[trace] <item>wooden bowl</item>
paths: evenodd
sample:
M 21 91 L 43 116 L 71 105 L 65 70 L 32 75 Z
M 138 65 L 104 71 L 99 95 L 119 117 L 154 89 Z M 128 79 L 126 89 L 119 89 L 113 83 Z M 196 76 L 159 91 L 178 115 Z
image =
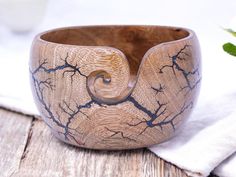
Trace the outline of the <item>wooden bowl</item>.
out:
M 153 26 L 87 26 L 83 27 L 72 27 L 56 29 L 42 33 L 35 37 L 32 45 L 30 65 L 32 91 L 38 108 L 45 122 L 50 128 L 55 136 L 67 143 L 82 147 L 94 149 L 127 149 L 145 147 L 165 141 L 172 137 L 183 122 L 189 116 L 198 95 L 201 78 L 201 61 L 198 41 L 194 32 L 184 28 Z

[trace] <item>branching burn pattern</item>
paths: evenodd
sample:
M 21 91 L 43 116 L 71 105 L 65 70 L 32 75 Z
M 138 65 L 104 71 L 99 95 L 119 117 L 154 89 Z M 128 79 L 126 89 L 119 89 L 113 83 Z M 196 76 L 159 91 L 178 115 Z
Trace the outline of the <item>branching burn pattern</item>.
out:
M 66 108 L 65 108 L 60 104 L 59 106 L 62 111 L 69 115 L 69 116 L 68 120 L 66 124 L 62 123 L 58 114 L 54 115 L 51 109 L 51 105 L 48 105 L 45 100 L 44 95 L 44 89 L 47 88 L 53 90 L 55 86 L 52 83 L 50 77 L 45 80 L 38 80 L 36 75 L 38 74 L 36 73 L 43 71 L 47 73 L 52 73 L 61 70 L 63 70 L 63 78 L 66 72 L 72 73 L 71 78 L 73 82 L 73 76 L 77 73 L 81 75 L 82 76 L 87 77 L 81 73 L 79 69 L 81 69 L 79 67 L 69 64 L 67 60 L 68 56 L 68 54 L 64 60 L 62 59 L 64 61 L 63 65 L 57 66 L 54 68 L 48 68 L 46 67 L 47 63 L 47 60 L 45 60 L 39 64 L 39 65 L 34 71 L 30 71 L 31 73 L 33 83 L 38 100 L 43 107 L 47 114 L 46 117 L 49 119 L 59 127 L 64 129 L 64 132 L 58 132 L 56 133 L 63 134 L 66 140 L 71 140 L 75 142 L 80 145 L 81 145 L 85 144 L 76 138 L 75 134 L 81 134 L 78 131 L 69 127 L 70 124 L 72 119 L 75 118 L 76 114 L 81 113 L 85 115 L 81 110 L 83 108 L 90 108 L 96 101 L 91 100 L 90 102 L 86 103 L 83 105 L 77 105 L 76 110 L 72 110 L 69 106 L 64 100 L 63 103 Z M 48 125 L 51 129 L 52 128 L 49 123 Z
M 185 56 L 189 57 L 189 54 L 185 52 L 186 49 L 190 47 L 190 45 L 186 45 L 182 48 L 177 52 L 178 53 L 172 56 L 169 56 L 170 60 L 171 60 L 171 64 L 169 65 L 165 65 L 160 68 L 159 73 L 163 73 L 165 69 L 169 68 L 172 69 L 174 75 L 177 77 L 176 74 L 176 72 L 180 72 L 183 76 L 185 80 L 186 84 L 185 86 L 181 86 L 179 93 L 180 92 L 184 90 L 187 90 L 186 93 L 187 94 L 191 91 L 200 83 L 201 79 L 202 78 L 198 77 L 198 81 L 197 79 L 194 83 L 191 83 L 191 81 L 190 77 L 197 74 L 199 77 L 200 72 L 198 67 L 195 69 L 191 71 L 187 71 L 181 67 L 178 63 L 178 61 L 186 60 Z
M 113 130 L 107 127 L 104 128 L 109 132 L 111 132 L 111 135 L 106 138 L 110 138 L 113 137 L 117 135 L 121 136 L 121 138 L 126 139 L 129 141 L 133 141 L 136 142 L 138 141 L 134 139 L 129 137 L 130 136 L 125 136 L 123 131 L 119 131 L 121 130 L 117 131 Z
M 55 114 L 51 109 L 51 105 L 47 103 L 44 97 L 45 89 L 50 89 L 52 92 L 55 88 L 55 84 L 54 86 L 50 78 L 43 80 L 38 79 L 37 74 L 40 72 L 44 72 L 49 74 L 57 72 L 62 71 L 62 77 L 69 76 L 71 79 L 71 84 L 73 81 L 73 77 L 79 76 L 87 79 L 89 77 L 81 72 L 81 67 L 76 64 L 74 65 L 68 62 L 68 54 L 63 60 L 61 57 L 62 64 L 54 67 L 47 67 L 48 63 L 46 59 L 39 63 L 38 67 L 31 72 L 32 80 L 35 90 L 35 92 L 39 102 L 42 106 L 46 113 L 45 117 L 46 117 L 63 130 L 57 133 L 64 135 L 65 140 L 72 141 L 77 144 L 82 146 L 86 144 L 80 140 L 77 135 L 82 135 L 84 132 L 80 132 L 76 129 L 71 128 L 71 124 L 72 120 L 82 116 L 86 118 L 86 119 L 90 119 L 86 113 L 86 109 L 93 107 L 94 105 L 103 106 L 111 106 L 116 104 L 111 104 L 107 105 L 99 102 L 91 98 L 89 101 L 83 104 L 77 104 L 73 107 L 64 100 L 58 105 L 59 109 L 67 116 L 66 122 L 62 122 L 60 116 L 57 112 Z M 163 103 L 156 99 L 156 108 L 153 112 L 138 102 L 132 94 L 123 101 L 118 104 L 125 102 L 130 102 L 137 109 L 142 112 L 147 116 L 138 122 L 131 122 L 126 124 L 131 127 L 131 128 L 142 124 L 143 128 L 138 135 L 142 134 L 149 128 L 158 127 L 162 130 L 164 126 L 169 125 L 175 130 L 175 119 L 177 118 L 187 110 L 192 108 L 192 102 L 188 104 L 186 102 L 177 113 L 173 114 L 168 111 L 167 108 L 168 103 Z M 171 57 L 172 65 L 165 65 L 161 67 L 159 72 L 163 73 L 166 68 L 171 68 L 175 76 L 177 72 L 181 72 L 186 80 L 186 86 L 181 87 L 181 91 L 188 88 L 191 92 L 201 80 L 196 81 L 194 85 L 191 85 L 189 76 L 194 74 L 199 73 L 198 69 L 191 71 L 185 71 L 177 62 L 177 60 L 185 60 L 182 55 L 188 55 L 184 50 L 189 46 L 186 45 L 175 55 Z M 130 137 L 126 135 L 125 130 L 115 130 L 110 127 L 104 127 L 107 132 L 110 132 L 110 136 L 106 138 L 111 138 L 115 136 L 126 140 L 136 142 L 136 139 Z M 151 87 L 156 98 L 157 94 L 163 94 L 165 90 L 165 85 L 160 84 L 156 87 Z M 50 128 L 52 128 L 49 123 L 47 123 Z

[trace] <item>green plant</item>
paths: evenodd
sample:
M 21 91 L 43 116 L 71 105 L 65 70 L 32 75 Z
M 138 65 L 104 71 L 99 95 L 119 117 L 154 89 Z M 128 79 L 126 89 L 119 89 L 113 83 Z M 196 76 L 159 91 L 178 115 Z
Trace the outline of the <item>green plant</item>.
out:
M 223 46 L 224 51 L 233 56 L 236 56 L 236 45 L 233 44 L 229 42 L 227 44 L 226 42 Z M 235 37 L 236 37 L 236 32 L 231 29 L 224 29 L 231 34 Z

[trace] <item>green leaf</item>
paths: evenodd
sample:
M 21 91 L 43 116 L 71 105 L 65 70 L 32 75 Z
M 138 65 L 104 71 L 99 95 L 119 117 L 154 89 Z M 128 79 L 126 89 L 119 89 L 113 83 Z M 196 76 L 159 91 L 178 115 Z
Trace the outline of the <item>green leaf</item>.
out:
M 236 46 L 234 44 L 230 43 L 225 43 L 223 46 L 224 51 L 233 56 L 236 56 Z
M 223 29 L 228 32 L 235 37 L 236 37 L 236 32 L 229 28 L 227 29 Z

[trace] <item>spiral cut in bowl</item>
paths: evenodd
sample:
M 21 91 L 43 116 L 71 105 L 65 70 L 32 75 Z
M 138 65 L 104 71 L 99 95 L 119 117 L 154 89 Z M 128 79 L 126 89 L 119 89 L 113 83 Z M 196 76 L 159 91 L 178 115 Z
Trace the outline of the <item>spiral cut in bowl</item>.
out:
M 201 64 L 199 47 L 197 38 L 193 31 L 184 28 L 153 26 L 85 26 L 83 27 L 72 27 L 56 29 L 42 33 L 36 36 L 32 45 L 30 65 L 32 89 L 35 100 L 42 117 L 51 129 L 55 136 L 68 143 L 83 147 L 98 149 L 124 149 L 144 147 L 161 142 L 172 137 L 185 118 L 189 116 L 197 97 L 201 79 Z

